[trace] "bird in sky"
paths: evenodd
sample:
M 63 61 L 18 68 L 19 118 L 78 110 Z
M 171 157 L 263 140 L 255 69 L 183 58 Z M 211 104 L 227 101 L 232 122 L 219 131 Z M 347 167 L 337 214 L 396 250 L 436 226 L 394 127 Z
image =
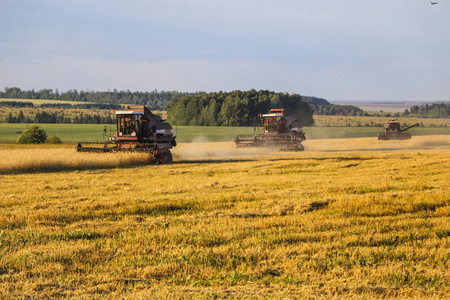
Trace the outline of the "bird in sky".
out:
M 430 0 L 431 5 L 435 5 L 439 3 L 436 2 L 433 2 Z

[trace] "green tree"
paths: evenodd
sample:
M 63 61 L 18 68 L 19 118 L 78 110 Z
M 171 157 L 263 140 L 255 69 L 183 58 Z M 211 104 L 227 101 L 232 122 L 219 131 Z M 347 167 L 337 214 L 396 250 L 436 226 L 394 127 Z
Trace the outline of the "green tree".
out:
M 18 123 L 24 123 L 25 121 L 25 117 L 21 109 L 19 113 L 17 120 L 18 118 Z
M 47 140 L 47 135 L 45 131 L 38 126 L 34 125 L 30 127 L 24 132 L 19 136 L 18 141 L 19 144 L 38 144 L 45 143 Z
M 58 136 L 54 135 L 50 136 L 48 139 L 48 143 L 51 144 L 62 144 L 62 142 Z
M 268 113 L 271 108 L 285 108 L 287 114 L 296 118 L 305 126 L 314 124 L 313 115 L 313 110 L 307 103 L 303 101 L 301 96 L 297 94 L 292 95 L 281 93 L 276 93 L 265 90 L 255 91 L 256 90 L 244 91 L 237 90 L 230 92 L 222 92 L 203 94 L 188 95 L 172 99 L 167 111 L 168 117 L 168 121 L 173 124 L 181 125 L 222 126 L 252 126 L 260 123 L 260 114 Z
M 6 120 L 7 123 L 16 123 L 17 121 L 17 119 L 13 116 L 11 112 L 8 114 L 8 116 Z

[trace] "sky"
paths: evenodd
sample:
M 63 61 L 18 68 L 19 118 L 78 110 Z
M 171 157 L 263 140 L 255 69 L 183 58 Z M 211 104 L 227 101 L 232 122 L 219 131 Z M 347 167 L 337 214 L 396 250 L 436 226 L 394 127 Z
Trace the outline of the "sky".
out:
M 256 89 L 319 97 L 329 100 L 366 101 L 450 101 L 450 0 L 436 0 L 438 5 L 433 5 L 427 0 L 158 0 L 0 0 L 0 89 L 17 86 L 23 90 L 57 89 L 61 91 L 76 90 L 104 91 L 109 90 L 151 91 L 210 92 Z

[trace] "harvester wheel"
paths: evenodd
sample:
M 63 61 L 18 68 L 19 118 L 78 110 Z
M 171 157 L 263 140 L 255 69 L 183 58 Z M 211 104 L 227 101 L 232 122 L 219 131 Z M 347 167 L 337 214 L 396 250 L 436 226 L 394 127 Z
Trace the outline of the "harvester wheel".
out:
M 164 155 L 160 155 L 156 156 L 156 163 L 159 164 L 169 164 L 173 162 L 172 154 L 169 152 Z

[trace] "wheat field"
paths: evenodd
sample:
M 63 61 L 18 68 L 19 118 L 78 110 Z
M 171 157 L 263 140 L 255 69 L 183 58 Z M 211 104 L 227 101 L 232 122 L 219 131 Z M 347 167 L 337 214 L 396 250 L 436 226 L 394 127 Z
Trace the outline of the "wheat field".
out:
M 2 145 L 0 152 L 0 299 L 80 298 L 85 299 L 206 299 L 217 298 L 260 299 L 339 299 L 343 298 L 362 299 L 397 298 L 442 299 L 450 297 L 450 190 L 450 136 L 424 136 L 405 141 L 378 141 L 373 138 L 353 139 L 309 140 L 305 142 L 306 151 L 293 153 L 256 149 L 234 149 L 230 143 L 203 143 L 181 144 L 173 150 L 175 163 L 170 165 L 148 165 L 146 156 L 79 154 L 67 145 L 26 147 L 14 145 Z

